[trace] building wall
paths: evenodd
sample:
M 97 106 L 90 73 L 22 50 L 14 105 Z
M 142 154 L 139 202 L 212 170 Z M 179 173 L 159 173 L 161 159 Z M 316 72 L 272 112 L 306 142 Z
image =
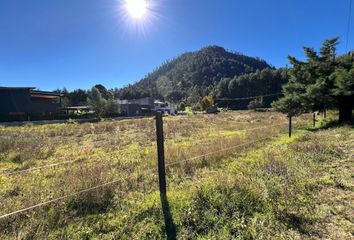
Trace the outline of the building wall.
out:
M 149 106 L 151 110 L 152 109 L 154 108 L 154 99 L 152 98 L 140 98 L 142 99 L 137 99 L 133 101 L 135 102 L 133 103 L 138 104 L 146 107 Z
M 29 90 L 4 90 L 0 91 L 0 114 L 3 115 L 7 115 L 10 113 L 15 113 L 15 112 L 19 113 L 23 112 L 26 113 L 29 111 L 29 107 L 31 104 L 31 99 Z
M 118 100 L 118 103 L 122 105 L 127 104 L 125 105 L 131 104 L 135 104 L 140 105 L 145 108 L 148 108 L 153 109 L 154 107 L 154 99 L 149 97 L 145 98 L 138 99 L 126 100 Z
M 53 103 L 51 99 L 40 99 L 31 97 L 30 90 L 26 89 L 20 89 L 12 90 L 0 90 L 0 116 L 19 115 L 34 115 L 54 113 L 58 111 L 60 107 L 60 103 Z
M 140 105 L 136 104 L 121 104 L 120 106 L 120 110 L 123 115 L 126 116 L 141 116 L 142 114 Z
M 29 112 L 34 113 L 32 114 L 49 113 L 53 113 L 51 114 L 57 113 L 60 107 L 60 103 L 54 103 L 51 101 L 53 100 L 31 98 L 31 103 L 29 107 Z

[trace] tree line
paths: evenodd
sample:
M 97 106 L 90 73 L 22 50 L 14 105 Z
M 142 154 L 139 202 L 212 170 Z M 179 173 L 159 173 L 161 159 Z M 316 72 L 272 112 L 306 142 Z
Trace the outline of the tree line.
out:
M 77 106 L 89 106 L 94 111 L 96 115 L 101 116 L 113 116 L 119 114 L 119 105 L 115 98 L 114 99 L 114 94 L 113 90 L 107 90 L 102 84 L 97 84 L 89 90 L 77 89 L 71 92 L 66 89 L 58 89 L 53 91 L 62 95 L 62 107 Z

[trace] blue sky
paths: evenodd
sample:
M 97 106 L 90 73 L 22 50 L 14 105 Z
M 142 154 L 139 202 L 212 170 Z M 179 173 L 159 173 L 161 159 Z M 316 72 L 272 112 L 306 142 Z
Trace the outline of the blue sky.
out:
M 324 39 L 339 36 L 342 42 L 338 49 L 340 53 L 345 53 L 345 39 L 347 24 L 349 0 L 180 0 L 147 0 L 151 9 L 143 19 L 133 20 L 122 9 L 123 0 L 0 0 L 0 86 L 34 86 L 44 90 L 50 90 L 66 87 L 71 90 L 77 88 L 88 89 L 98 82 L 109 88 L 118 87 L 138 81 L 166 60 L 188 51 L 196 50 L 209 45 L 217 45 L 252 56 L 260 57 L 277 67 L 286 66 L 288 54 L 303 58 L 301 46 L 319 47 Z M 352 19 L 350 39 L 348 49 L 354 49 L 354 19 Z

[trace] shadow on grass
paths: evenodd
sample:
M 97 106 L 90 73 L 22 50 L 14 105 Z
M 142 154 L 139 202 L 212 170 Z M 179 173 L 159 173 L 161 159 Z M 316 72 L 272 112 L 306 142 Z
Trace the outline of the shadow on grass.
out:
M 334 120 L 334 119 L 327 122 L 322 123 L 321 126 L 314 128 L 310 128 L 306 129 L 309 131 L 316 132 L 322 130 L 333 128 L 345 126 L 349 126 L 353 128 L 354 128 L 354 121 L 346 122 L 339 122 L 338 120 Z
M 160 194 L 160 196 L 162 207 L 164 217 L 166 233 L 167 237 L 168 240 L 176 240 L 176 227 L 173 221 L 172 215 L 170 209 L 169 203 L 168 202 L 167 195 L 163 194 Z

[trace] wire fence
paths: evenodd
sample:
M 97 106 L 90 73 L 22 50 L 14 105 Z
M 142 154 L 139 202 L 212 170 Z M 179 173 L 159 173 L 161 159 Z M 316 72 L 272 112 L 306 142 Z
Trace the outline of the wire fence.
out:
M 158 167 L 154 167 L 148 169 L 141 172 L 136 176 L 132 174 L 132 175 L 126 178 L 120 178 L 100 184 L 71 193 L 46 201 L 27 207 L 1 215 L 0 218 L 1 219 L 16 215 L 25 212 L 53 203 L 63 201 L 69 198 L 77 196 L 81 194 L 85 193 L 112 185 L 114 185 L 120 182 L 128 181 L 134 178 L 139 179 L 148 174 L 151 173 L 157 172 Z M 168 168 L 187 162 L 192 162 L 198 159 L 204 158 L 215 154 L 232 150 L 242 147 L 250 146 L 256 143 L 259 143 L 273 138 L 276 135 L 258 138 L 260 139 L 250 141 L 243 143 L 238 144 L 210 152 L 186 159 L 166 163 L 163 168 L 168 167 Z M 22 174 L 37 170 L 70 164 L 75 163 L 80 161 L 78 159 L 73 161 L 66 161 L 61 163 L 51 164 L 47 165 L 23 170 L 15 171 L 7 173 L 2 173 L 0 176 L 10 176 L 18 174 Z M 239 134 L 239 132 L 249 132 L 258 130 L 265 129 L 273 130 L 288 123 L 282 122 L 283 123 L 253 128 L 244 129 L 236 131 L 234 134 Z M 200 142 L 205 141 L 205 139 L 203 139 L 195 142 Z
M 77 163 L 83 164 L 87 164 L 101 162 L 99 161 L 83 162 L 83 160 L 82 159 L 78 159 L 76 160 L 65 161 L 58 163 L 50 164 L 26 169 L 0 173 L 0 177 L 5 177 L 14 175 L 27 173 L 33 171 L 56 167 L 66 165 Z M 275 127 L 284 125 L 288 124 L 287 122 L 283 122 L 283 123 L 272 125 L 259 127 L 253 128 L 248 128 L 244 129 L 236 130 L 232 133 L 229 133 L 228 136 L 232 136 L 237 135 L 241 132 L 245 132 L 258 130 L 263 129 L 271 129 Z M 196 143 L 202 143 L 207 141 L 211 139 L 211 138 L 207 139 L 201 139 L 193 142 Z M 123 150 L 119 151 L 117 153 L 125 151 Z
M 109 182 L 104 183 L 93 187 L 88 188 L 69 194 L 56 198 L 28 207 L 0 216 L 0 219 L 24 212 L 37 208 L 56 202 L 72 197 L 88 192 L 94 190 L 105 187 L 109 185 L 113 185 L 119 182 L 126 181 L 129 179 L 135 178 L 139 178 L 149 173 L 156 171 L 156 168 L 151 168 L 140 173 L 138 177 L 133 175 L 127 178 L 114 180 Z M 180 161 L 178 161 L 166 164 L 165 166 L 168 167 L 174 166 L 185 162 L 190 162 L 195 160 L 198 159 L 218 153 L 241 147 L 242 147 L 263 141 L 269 139 L 271 139 L 271 137 L 264 137 L 266 138 L 259 139 L 255 141 L 245 143 L 226 148 L 216 151 L 201 155 Z
M 272 93 L 274 94 L 270 94 L 255 96 L 250 97 L 236 98 L 218 98 L 215 100 L 224 101 L 235 101 L 246 100 L 250 100 L 264 97 L 279 96 L 284 94 L 282 93 Z

